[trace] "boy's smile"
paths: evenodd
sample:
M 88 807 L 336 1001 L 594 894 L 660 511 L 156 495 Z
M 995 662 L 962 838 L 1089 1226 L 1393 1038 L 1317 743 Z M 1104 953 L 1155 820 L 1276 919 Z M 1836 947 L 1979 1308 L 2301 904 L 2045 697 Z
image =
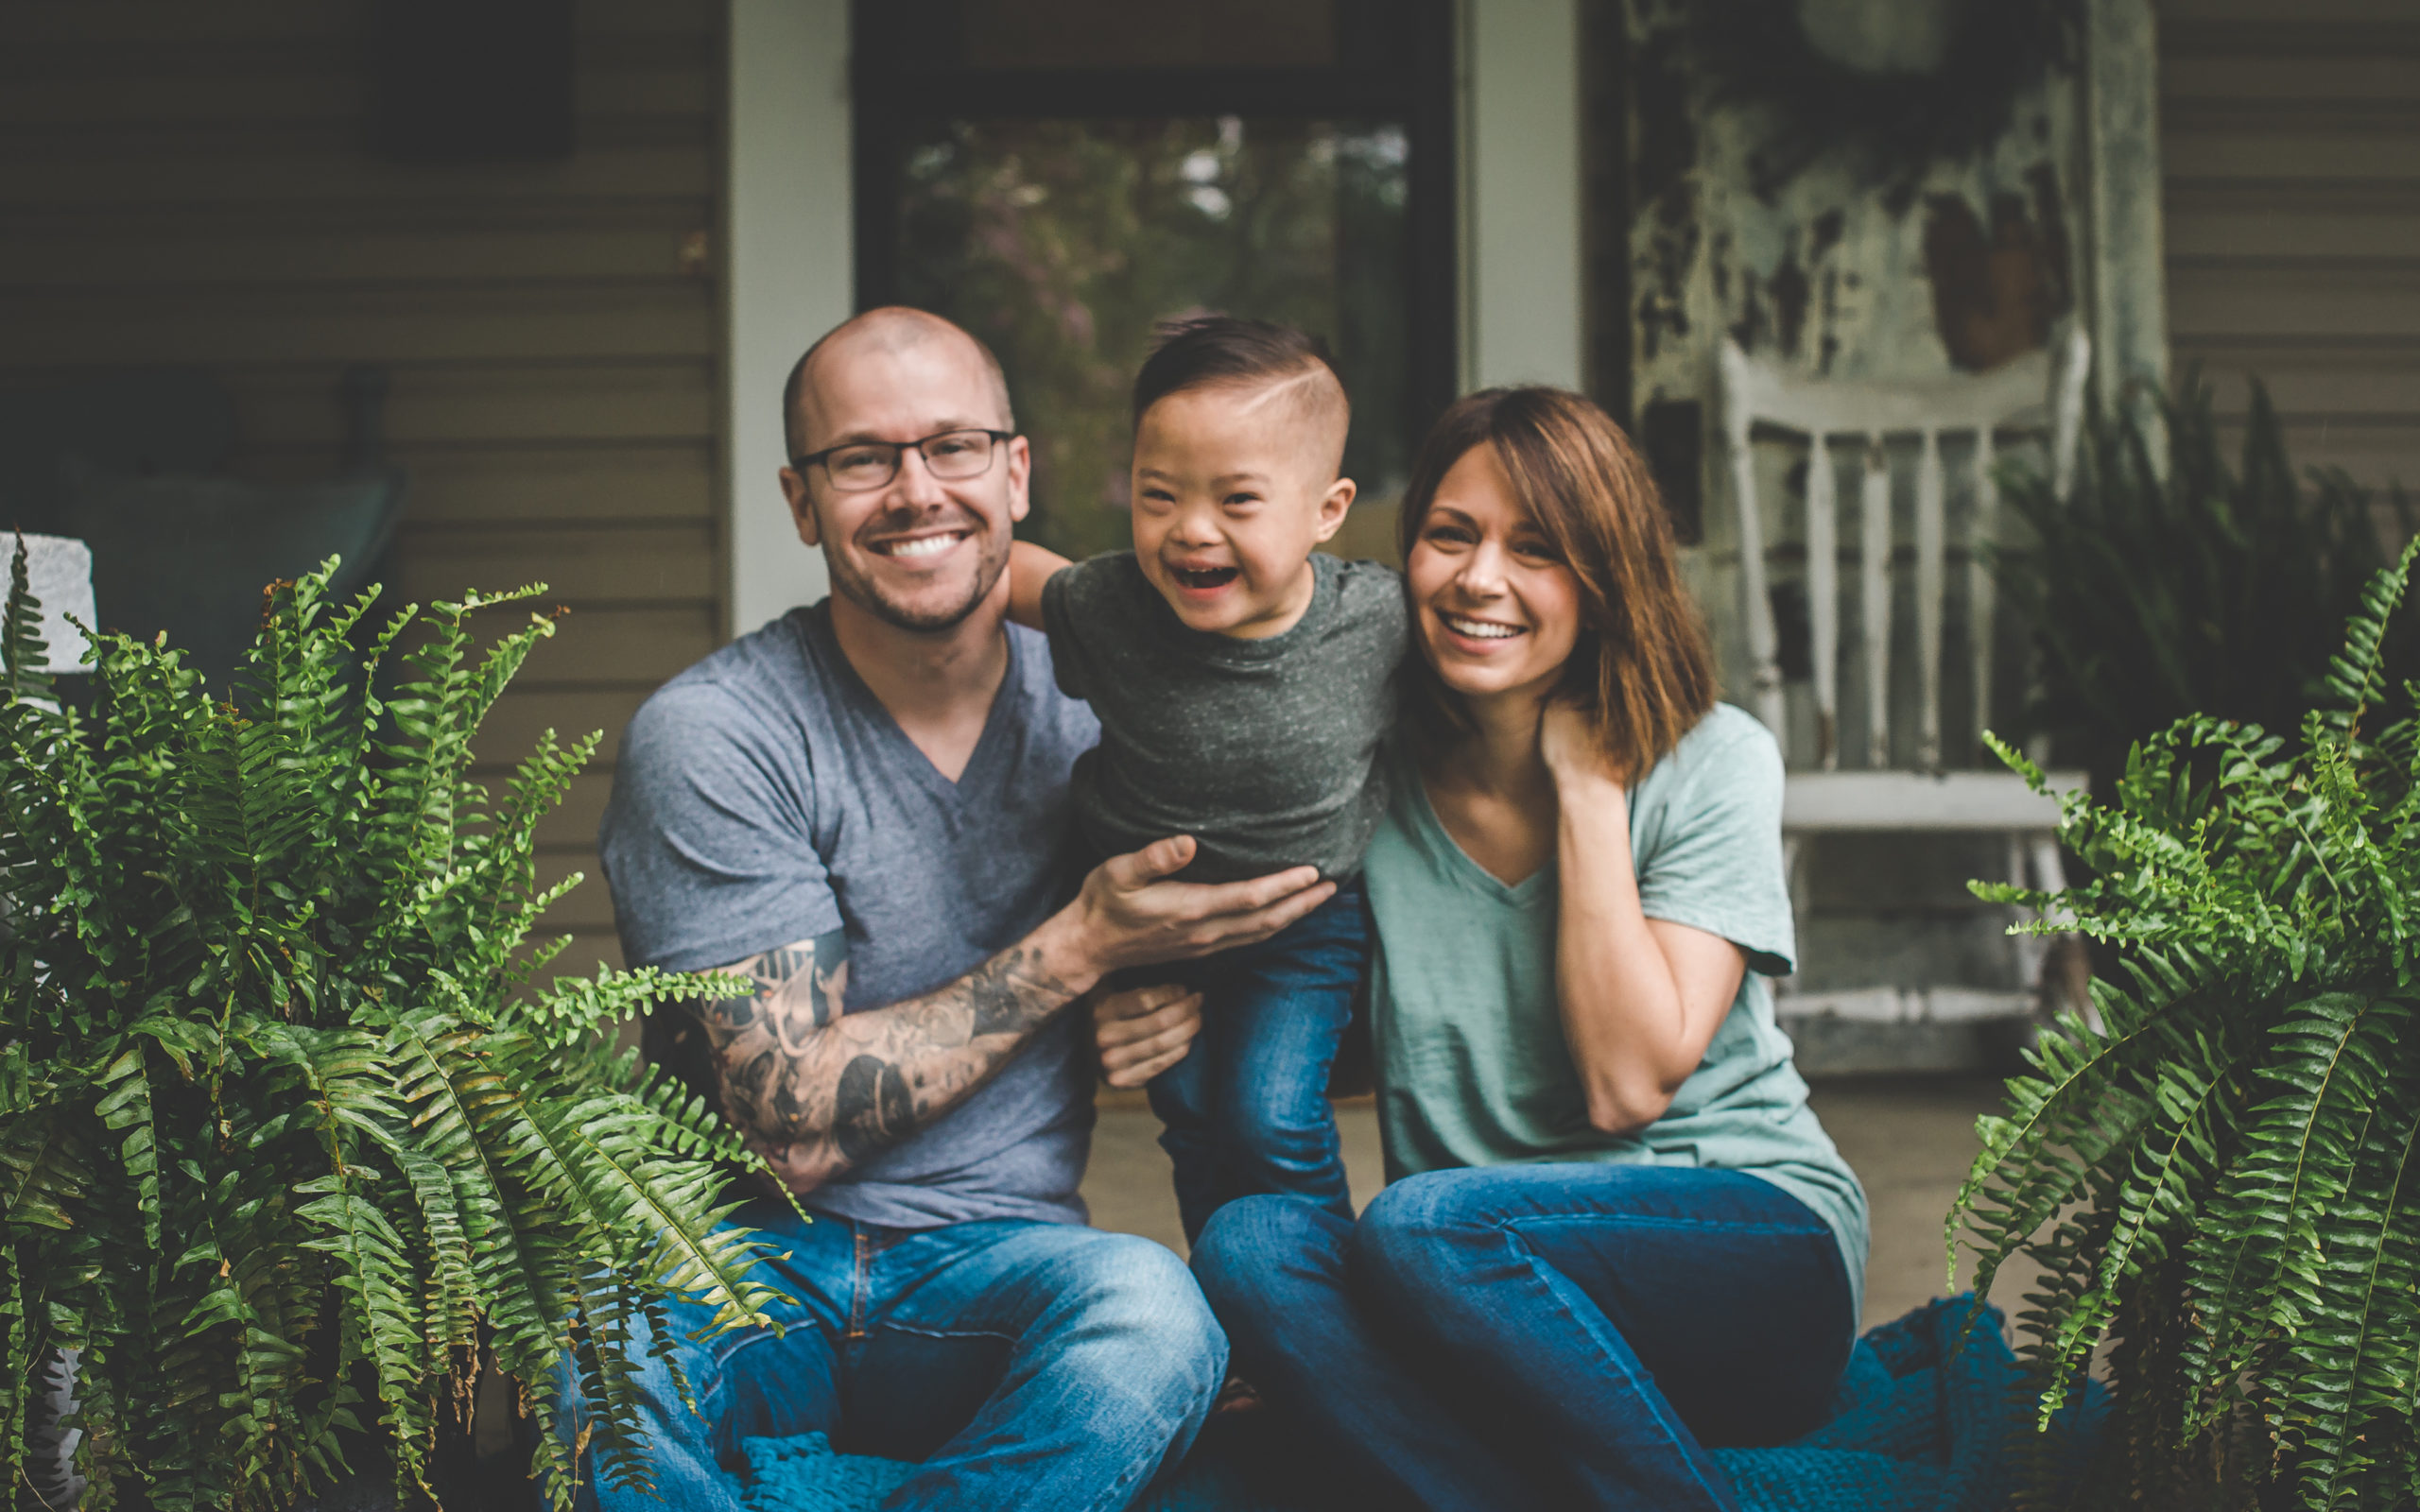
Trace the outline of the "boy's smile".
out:
M 1137 427 L 1133 471 L 1132 528 L 1137 559 L 1146 576 L 1189 628 L 1244 639 L 1266 638 L 1288 629 L 1308 608 L 1315 580 L 1308 555 L 1340 528 L 1354 493 L 1354 483 L 1334 476 L 1333 442 L 1317 423 L 1305 424 L 1288 379 L 1255 385 L 1229 384 L 1173 392 L 1151 405 Z

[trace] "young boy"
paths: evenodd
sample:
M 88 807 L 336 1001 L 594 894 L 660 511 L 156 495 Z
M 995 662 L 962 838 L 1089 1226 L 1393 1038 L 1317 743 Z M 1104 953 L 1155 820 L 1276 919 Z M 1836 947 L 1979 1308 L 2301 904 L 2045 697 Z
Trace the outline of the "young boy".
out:
M 1012 618 L 1046 630 L 1061 688 L 1092 703 L 1102 740 L 1076 765 L 1072 790 L 1085 841 L 1101 855 L 1130 851 L 1167 835 L 1191 834 L 1199 846 L 1185 878 L 1237 881 L 1309 863 L 1340 885 L 1332 900 L 1269 940 L 1197 962 L 1187 978 L 1205 994 L 1202 1030 L 1188 1057 L 1150 1084 L 1188 1241 L 1224 1200 L 1256 1191 L 1299 1194 L 1350 1218 L 1349 1196 L 1325 1085 L 1369 951 L 1369 925 L 1357 870 L 1388 798 L 1376 752 L 1392 720 L 1394 676 L 1409 632 L 1400 579 L 1390 570 L 1315 552 L 1341 525 L 1357 487 L 1339 475 L 1351 411 L 1344 387 L 1320 345 L 1291 327 L 1217 316 L 1168 323 L 1134 383 L 1133 548 L 1076 564 L 1023 542 L 1011 558 Z

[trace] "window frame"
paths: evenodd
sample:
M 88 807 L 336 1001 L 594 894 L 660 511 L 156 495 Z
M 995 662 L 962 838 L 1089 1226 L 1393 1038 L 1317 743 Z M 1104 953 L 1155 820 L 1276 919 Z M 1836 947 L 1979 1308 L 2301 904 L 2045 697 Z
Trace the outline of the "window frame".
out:
M 1409 60 L 1409 67 L 1333 66 L 1250 68 L 1011 69 L 901 66 L 916 20 L 917 8 L 887 0 L 852 0 L 853 209 L 855 303 L 858 311 L 896 301 L 899 280 L 897 237 L 906 122 L 934 117 L 1092 120 L 1141 117 L 1236 115 L 1310 120 L 1382 118 L 1403 121 L 1409 141 L 1406 218 L 1409 237 L 1405 319 L 1410 355 L 1407 435 L 1416 440 L 1460 391 L 1452 0 L 1339 0 L 1341 53 L 1353 50 L 1352 31 L 1383 24 Z

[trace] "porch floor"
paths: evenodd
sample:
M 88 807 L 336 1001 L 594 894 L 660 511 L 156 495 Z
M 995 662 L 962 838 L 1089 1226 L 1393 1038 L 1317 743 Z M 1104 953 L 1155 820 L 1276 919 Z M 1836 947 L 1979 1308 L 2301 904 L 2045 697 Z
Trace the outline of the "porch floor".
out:
M 1889 1320 L 1943 1293 L 1943 1218 L 1976 1152 L 1975 1118 L 2000 1107 L 2000 1082 L 1985 1077 L 1896 1076 L 1817 1082 L 1812 1100 L 1825 1126 L 1864 1184 L 1871 1207 L 1873 1233 L 1864 1310 L 1865 1328 Z M 1158 1123 L 1137 1098 L 1104 1096 L 1083 1192 L 1098 1228 L 1145 1235 L 1184 1252 L 1164 1156 L 1155 1143 Z M 1348 1169 L 1357 1204 L 1365 1203 L 1382 1184 L 1375 1108 L 1366 1097 L 1339 1107 Z M 1994 1290 L 2004 1310 L 2014 1312 L 2027 1279 L 2010 1274 Z M 1972 1267 L 1962 1265 L 1962 1285 Z

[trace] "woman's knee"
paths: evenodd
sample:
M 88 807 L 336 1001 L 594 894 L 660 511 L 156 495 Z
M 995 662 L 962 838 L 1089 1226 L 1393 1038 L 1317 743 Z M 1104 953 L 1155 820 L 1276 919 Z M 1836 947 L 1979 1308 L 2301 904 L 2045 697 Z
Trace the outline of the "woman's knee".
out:
M 1192 1272 L 1219 1317 L 1233 1327 L 1238 1320 L 1266 1313 L 1283 1311 L 1307 1281 L 1337 1274 L 1347 1224 L 1303 1198 L 1281 1194 L 1257 1194 L 1225 1203 L 1213 1214 L 1192 1250 Z
M 1385 1250 L 1407 1244 L 1421 1245 L 1443 1233 L 1492 1226 L 1491 1172 L 1485 1168 L 1456 1168 L 1418 1174 L 1401 1178 L 1385 1188 L 1368 1206 L 1356 1231 L 1357 1248 Z
M 1478 1300 L 1465 1296 L 1469 1273 L 1500 1227 L 1484 1169 L 1454 1169 L 1414 1175 L 1390 1185 L 1369 1205 L 1353 1231 L 1348 1259 L 1356 1282 L 1382 1297 L 1416 1311 Z

